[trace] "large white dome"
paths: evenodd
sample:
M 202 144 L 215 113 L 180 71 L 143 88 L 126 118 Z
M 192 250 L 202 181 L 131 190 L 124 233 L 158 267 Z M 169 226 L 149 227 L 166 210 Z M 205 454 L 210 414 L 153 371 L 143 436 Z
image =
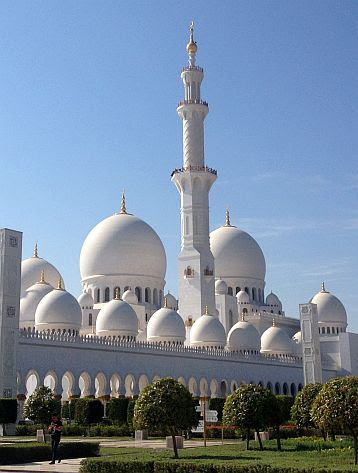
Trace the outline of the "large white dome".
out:
M 343 326 L 347 326 L 347 316 L 346 311 L 342 303 L 339 299 L 329 292 L 325 290 L 324 284 L 322 290 L 318 293 L 312 298 L 311 303 L 317 304 L 318 318 L 318 322 L 321 324 L 338 324 Z
M 225 330 L 221 322 L 216 316 L 210 315 L 206 313 L 195 320 L 195 321 L 191 328 L 190 333 L 190 345 L 193 346 L 207 348 L 223 348 L 226 344 L 226 335 Z
M 295 351 L 294 342 L 290 338 L 286 331 L 281 328 L 276 326 L 272 326 L 263 333 L 261 337 L 261 353 L 266 354 L 277 354 L 281 355 L 294 354 L 296 350 Z
M 37 256 L 34 256 L 29 258 L 22 261 L 21 268 L 21 296 L 23 296 L 26 290 L 40 280 L 41 272 L 44 271 L 45 280 L 50 284 L 55 287 L 57 287 L 58 281 L 62 277 L 58 270 L 50 263 L 44 259 Z
M 21 298 L 20 301 L 20 325 L 23 327 L 34 326 L 35 322 L 35 313 L 38 305 L 42 298 L 52 291 L 53 287 L 49 284 L 45 282 L 37 282 L 37 283 L 29 287 Z
M 210 237 L 211 250 L 215 260 L 215 274 L 216 278 L 246 278 L 256 279 L 262 281 L 265 279 L 266 266 L 264 256 L 260 247 L 254 239 L 247 233 L 232 225 L 225 225 L 211 232 Z
M 80 269 L 82 280 L 99 275 L 113 276 L 117 275 L 140 276 L 153 276 L 164 280 L 166 269 L 166 257 L 164 247 L 157 233 L 146 223 L 133 215 L 125 213 L 120 213 L 109 217 L 99 223 L 90 231 L 83 244 L 80 257 Z
M 180 315 L 175 310 L 165 307 L 155 312 L 150 319 L 147 326 L 147 341 L 154 342 L 177 343 L 182 344 L 184 343 L 186 334 L 184 322 Z
M 247 322 L 243 321 L 239 321 L 229 331 L 227 340 L 230 350 L 234 351 L 247 350 L 252 350 L 256 352 L 260 351 L 261 344 L 260 335 L 256 328 L 251 324 Z
M 100 336 L 132 337 L 136 337 L 138 334 L 138 319 L 136 313 L 128 303 L 119 299 L 114 299 L 105 304 L 98 314 L 96 324 L 96 334 Z
M 82 324 L 82 313 L 81 308 L 76 298 L 62 288 L 58 289 L 54 289 L 42 298 L 37 307 L 35 314 L 35 324 L 36 330 L 44 330 L 79 331 Z

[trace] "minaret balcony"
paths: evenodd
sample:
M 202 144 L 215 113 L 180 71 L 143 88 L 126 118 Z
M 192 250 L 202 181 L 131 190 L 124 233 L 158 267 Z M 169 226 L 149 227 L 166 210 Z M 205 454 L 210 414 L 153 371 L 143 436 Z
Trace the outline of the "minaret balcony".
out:
M 200 99 L 195 99 L 191 100 L 184 100 L 179 102 L 178 104 L 178 108 L 184 105 L 194 104 L 198 104 L 203 105 L 207 107 L 208 107 L 208 103 L 207 102 Z
M 181 173 L 189 171 L 189 172 L 193 171 L 194 172 L 207 172 L 216 176 L 217 176 L 217 170 L 211 168 L 207 166 L 196 166 L 190 165 L 185 167 L 174 169 L 172 173 L 171 172 L 171 177 L 178 173 Z
M 196 71 L 203 72 L 203 68 L 198 66 L 190 65 L 191 66 L 187 66 L 182 68 L 182 72 L 195 70 Z

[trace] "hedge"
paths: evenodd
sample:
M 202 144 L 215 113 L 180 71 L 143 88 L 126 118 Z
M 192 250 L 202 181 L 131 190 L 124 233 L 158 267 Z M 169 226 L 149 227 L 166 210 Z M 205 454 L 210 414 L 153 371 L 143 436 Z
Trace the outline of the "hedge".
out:
M 0 398 L 0 424 L 2 424 L 15 423 L 17 418 L 17 407 L 18 409 L 17 399 L 7 398 Z
M 127 422 L 127 415 L 129 400 L 128 398 L 112 398 L 109 402 L 107 406 L 107 415 L 109 419 L 116 423 L 123 424 Z
M 0 465 L 4 465 L 18 463 L 25 463 L 37 461 L 45 461 L 51 459 L 51 444 L 25 443 L 15 443 L 17 444 L 0 445 Z M 66 442 L 60 444 L 59 452 L 62 458 L 77 458 L 99 456 L 99 442 Z
M 104 410 L 102 402 L 98 399 L 86 398 L 81 398 L 76 401 L 75 406 L 75 418 L 76 422 L 83 425 L 87 425 L 100 422 L 103 418 Z

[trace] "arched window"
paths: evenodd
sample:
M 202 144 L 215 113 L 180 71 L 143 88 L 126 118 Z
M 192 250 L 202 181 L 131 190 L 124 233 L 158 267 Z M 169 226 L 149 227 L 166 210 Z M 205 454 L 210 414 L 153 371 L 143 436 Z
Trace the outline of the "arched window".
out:
M 249 295 L 250 295 L 249 292 L 249 288 L 247 287 L 245 287 L 245 292 Z
M 105 302 L 108 302 L 110 299 L 110 291 L 109 287 L 106 287 L 105 290 Z
M 300 392 L 303 388 L 302 384 L 300 383 L 298 386 L 298 391 Z
M 280 384 L 277 382 L 275 385 L 275 394 L 278 395 L 280 394 Z
M 232 287 L 228 287 L 228 295 L 232 295 L 231 296 L 233 295 L 233 288 Z
M 293 396 L 293 398 L 296 394 L 296 385 L 293 383 L 291 383 L 291 396 Z
M 135 289 L 135 293 L 139 302 L 141 302 L 141 289 L 140 287 L 136 287 Z
M 159 290 L 159 305 L 162 306 L 163 304 L 163 291 L 161 290 Z
M 88 325 L 91 326 L 93 325 L 92 314 L 90 313 L 88 317 Z
M 247 308 L 244 308 L 243 310 L 243 314 L 247 314 L 248 310 L 247 312 Z
M 120 297 L 120 287 L 115 287 L 113 291 L 113 298 L 115 298 L 117 293 L 118 293 L 118 297 Z
M 283 386 L 283 394 L 286 395 L 288 394 L 288 387 L 287 383 L 284 383 Z
M 268 382 L 267 385 L 267 389 L 269 389 L 272 393 L 272 386 L 271 382 Z
M 258 298 L 260 302 L 262 302 L 262 298 L 261 289 L 260 287 L 258 290 Z
M 256 289 L 254 288 L 252 288 L 252 298 L 255 302 L 256 298 Z
M 154 305 L 158 305 L 158 292 L 156 288 L 153 291 L 153 303 Z
M 148 322 L 148 315 L 146 312 L 145 317 L 145 321 Z
M 330 334 L 330 327 L 327 327 L 327 334 Z
M 240 287 L 236 287 L 235 292 L 236 295 L 239 291 L 240 293 L 241 288 Z
M 233 314 L 232 310 L 229 310 L 229 327 L 230 329 L 233 325 Z
M 96 302 L 99 303 L 100 301 L 100 290 L 98 287 L 96 290 Z
M 150 303 L 151 301 L 151 292 L 150 288 L 145 288 L 145 302 L 146 302 Z

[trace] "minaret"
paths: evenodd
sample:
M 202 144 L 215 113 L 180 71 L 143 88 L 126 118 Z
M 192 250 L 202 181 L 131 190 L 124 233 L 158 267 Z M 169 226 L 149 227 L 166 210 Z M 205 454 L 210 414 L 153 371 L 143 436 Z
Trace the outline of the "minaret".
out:
M 195 65 L 197 45 L 193 37 L 193 22 L 190 26 L 190 38 L 186 48 L 189 56 L 189 65 L 182 70 L 181 77 L 184 85 L 185 99 L 179 103 L 177 111 L 183 122 L 183 167 L 172 172 L 172 180 L 175 184 L 181 196 L 181 251 L 178 258 L 179 262 L 179 313 L 185 321 L 189 319 L 195 320 L 202 315 L 207 306 L 210 314 L 216 315 L 214 277 L 214 259 L 210 249 L 209 234 L 209 191 L 217 176 L 216 171 L 207 167 L 204 160 L 204 120 L 208 112 L 208 104 L 201 99 L 200 88 L 203 77 L 203 69 Z

